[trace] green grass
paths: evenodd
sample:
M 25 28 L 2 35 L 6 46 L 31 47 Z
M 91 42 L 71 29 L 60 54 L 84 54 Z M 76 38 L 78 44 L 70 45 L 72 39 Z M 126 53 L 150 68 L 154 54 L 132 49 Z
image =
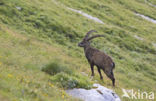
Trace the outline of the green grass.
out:
M 0 100 L 17 101 L 23 100 L 30 101 L 47 101 L 51 100 L 58 101 L 66 100 L 73 101 L 73 99 L 65 94 L 64 89 L 76 87 L 90 88 L 91 84 L 97 80 L 97 82 L 113 90 L 111 82 L 104 74 L 104 81 L 100 80 L 96 70 L 96 75 L 91 82 L 90 77 L 85 76 L 80 72 L 85 72 L 90 76 L 91 72 L 88 64 L 83 52 L 83 49 L 77 47 L 77 43 L 81 41 L 86 32 L 91 29 L 97 30 L 99 34 L 104 34 L 106 38 L 98 38 L 92 41 L 92 46 L 93 46 L 105 52 L 112 57 L 116 64 L 115 72 L 116 82 L 116 86 L 115 90 L 120 97 L 122 94 L 122 88 L 146 91 L 156 91 L 156 67 L 155 69 L 156 61 L 155 55 L 156 53 L 156 48 L 151 44 L 156 43 L 156 37 L 155 32 L 156 25 L 135 15 L 135 12 L 148 16 L 156 20 L 156 8 L 152 7 L 144 2 L 144 0 L 71 0 L 18 0 L 1 0 L 0 3 L 0 73 Z M 106 24 L 100 24 L 88 19 L 83 16 L 69 10 L 65 7 L 69 7 L 83 11 L 98 18 Z M 134 37 L 136 35 L 143 38 L 145 40 L 139 40 Z M 128 101 L 133 101 L 132 100 L 120 98 L 123 100 Z M 21 7 L 20 11 L 15 7 Z M 46 68 L 44 73 L 42 68 Z M 154 0 L 150 1 L 154 3 Z
M 156 5 L 156 0 L 150 0 L 148 1 L 154 5 Z
M 52 100 L 56 100 L 60 101 L 64 100 L 64 99 L 73 101 L 73 99 L 66 95 L 63 89 L 64 88 L 58 88 L 58 87 L 54 85 L 54 82 L 50 82 L 51 76 L 41 71 L 41 68 L 50 61 L 46 60 L 46 58 L 48 59 L 49 58 L 53 62 L 55 58 L 50 57 L 51 52 L 58 54 L 58 51 L 54 50 L 57 48 L 49 48 L 49 45 L 41 43 L 32 39 L 27 39 L 27 38 L 11 32 L 12 33 L 8 34 L 9 30 L 5 29 L 8 31 L 0 31 L 1 48 L 0 52 L 1 56 L 0 60 L 1 62 L 0 77 L 1 83 L 0 81 L 0 86 L 1 90 L 0 91 L 0 95 L 1 95 L 7 98 L 11 101 L 16 100 L 16 101 L 23 100 L 30 101 L 34 100 L 41 101 L 45 100 L 49 101 L 50 99 Z M 30 40 L 32 41 L 27 41 Z
M 58 60 L 56 61 L 55 59 L 55 61 L 51 63 L 42 68 L 42 72 L 43 70 L 44 72 L 53 76 L 50 80 L 51 82 L 55 82 L 57 86 L 58 85 L 60 87 L 62 87 L 66 89 L 79 88 L 83 88 L 90 89 L 92 87 L 93 83 L 92 84 L 91 80 L 88 79 L 88 77 L 80 75 L 78 72 L 77 74 L 75 70 L 74 72 L 74 69 L 66 67 L 65 65 L 60 63 L 61 62 L 57 62 Z
M 73 70 L 65 66 L 59 62 L 58 61 L 60 60 L 55 61 L 57 60 L 54 61 L 51 63 L 43 67 L 42 70 L 43 71 L 51 75 L 56 75 L 57 73 L 64 72 L 68 74 L 72 74 Z

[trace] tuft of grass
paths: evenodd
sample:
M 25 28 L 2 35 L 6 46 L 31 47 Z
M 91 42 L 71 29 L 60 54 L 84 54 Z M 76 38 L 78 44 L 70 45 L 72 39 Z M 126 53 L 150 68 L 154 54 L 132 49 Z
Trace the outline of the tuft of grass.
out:
M 69 68 L 66 66 L 62 64 L 57 62 L 58 61 L 53 61 L 52 63 L 48 64 L 42 68 L 42 72 L 43 71 L 51 75 L 56 75 L 58 73 L 63 72 L 69 74 L 70 74 L 74 71 L 70 68 Z
M 42 71 L 50 75 L 51 75 L 50 80 L 51 82 L 56 84 L 59 87 L 61 87 L 65 89 L 77 88 L 84 88 L 89 89 L 91 88 L 93 83 L 92 82 L 87 76 L 83 76 L 80 74 L 75 72 L 73 69 L 69 68 L 64 64 L 60 62 L 54 61 L 53 62 L 48 64 L 42 68 Z
M 54 83 L 58 84 L 59 87 L 62 87 L 66 89 L 77 88 L 83 88 L 90 89 L 91 88 L 93 83 L 92 83 L 90 79 L 87 78 L 89 77 L 82 76 L 79 74 L 74 73 L 77 75 L 70 75 L 63 72 L 57 74 L 54 76 L 50 78 L 52 79 L 50 79 L 52 83 L 56 82 Z

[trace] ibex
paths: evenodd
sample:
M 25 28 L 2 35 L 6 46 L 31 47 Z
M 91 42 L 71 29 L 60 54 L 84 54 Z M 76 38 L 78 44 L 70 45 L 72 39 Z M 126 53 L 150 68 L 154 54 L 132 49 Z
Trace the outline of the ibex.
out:
M 94 76 L 94 65 L 97 66 L 101 81 L 102 79 L 103 81 L 103 78 L 101 72 L 101 68 L 104 72 L 112 81 L 113 86 L 115 86 L 115 80 L 113 72 L 114 67 L 115 69 L 115 64 L 111 58 L 111 57 L 106 54 L 103 52 L 99 51 L 99 50 L 94 48 L 90 46 L 90 40 L 91 40 L 97 37 L 104 37 L 104 35 L 95 35 L 91 37 L 88 36 L 93 32 L 97 32 L 94 30 L 90 30 L 85 36 L 82 41 L 78 44 L 79 47 L 83 47 L 84 49 L 85 55 L 90 65 L 92 73 L 91 76 Z

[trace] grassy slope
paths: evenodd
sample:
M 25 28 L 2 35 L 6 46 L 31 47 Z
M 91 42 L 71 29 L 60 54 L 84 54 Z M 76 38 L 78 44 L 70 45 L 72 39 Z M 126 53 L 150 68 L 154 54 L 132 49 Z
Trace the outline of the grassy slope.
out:
M 81 72 L 86 71 L 87 75 L 91 73 L 89 67 L 84 57 L 83 50 L 77 47 L 77 43 L 81 40 L 85 33 L 90 29 L 96 29 L 100 33 L 105 35 L 105 38 L 95 39 L 93 43 L 93 46 L 98 48 L 112 56 L 116 64 L 115 74 L 117 85 L 114 90 L 120 95 L 122 95 L 121 88 L 133 89 L 137 90 L 140 89 L 144 91 L 156 91 L 156 75 L 155 60 L 156 62 L 155 53 L 156 55 L 155 47 L 152 46 L 152 43 L 156 43 L 155 29 L 156 25 L 141 18 L 134 15 L 134 11 L 151 17 L 156 19 L 156 9 L 146 4 L 141 0 L 112 0 L 114 1 L 106 0 L 84 0 L 86 1 L 78 0 L 67 0 L 69 1 L 60 0 L 57 2 L 46 0 L 1 0 L 5 4 L 0 6 L 0 41 L 1 39 L 0 48 L 0 60 L 1 64 L 0 77 L 0 93 L 4 98 L 0 96 L 0 98 L 11 100 L 15 99 L 17 100 L 21 99 L 30 100 L 37 98 L 41 100 L 47 100 L 51 99 L 59 101 L 64 99 L 62 97 L 62 91 L 56 86 L 50 88 L 48 79 L 52 77 L 40 71 L 40 68 L 57 58 L 64 63 L 75 70 Z M 80 9 L 89 14 L 96 16 L 106 23 L 103 25 L 99 24 L 80 15 L 72 12 L 64 7 L 63 5 L 59 5 L 60 3 L 75 9 Z M 99 79 L 99 75 L 96 73 L 95 79 L 104 86 L 111 88 L 111 82 L 106 76 L 103 83 Z M 135 39 L 133 35 L 137 35 L 145 39 L 143 41 Z M 22 7 L 21 11 L 16 9 L 16 6 Z M 72 100 L 69 96 L 65 100 Z M 58 93 L 53 93 L 57 89 Z M 23 95 L 23 88 L 25 92 Z M 20 35 L 25 34 L 27 35 Z
M 156 0 L 149 0 L 149 2 L 155 5 L 156 5 Z
M 0 47 L 1 48 L 0 52 L 1 56 L 0 61 L 1 59 L 0 80 L 1 80 L 0 85 L 1 88 L 0 93 L 1 94 L 7 98 L 8 97 L 10 101 L 16 100 L 14 101 L 23 100 L 45 100 L 49 101 L 50 99 L 53 100 L 61 101 L 65 99 L 70 100 L 72 101 L 73 99 L 66 95 L 63 89 L 64 88 L 58 88 L 52 83 L 49 80 L 51 76 L 45 74 L 45 73 L 41 72 L 41 67 L 51 61 L 54 61 L 56 56 L 59 60 L 60 58 L 63 63 L 72 59 L 69 56 L 65 55 L 64 52 L 57 47 L 42 43 L 42 42 L 38 41 L 31 37 L 27 37 L 14 32 L 13 31 L 1 26 L 2 30 L 0 32 L 0 38 L 1 42 Z M 61 56 L 59 55 L 62 54 Z

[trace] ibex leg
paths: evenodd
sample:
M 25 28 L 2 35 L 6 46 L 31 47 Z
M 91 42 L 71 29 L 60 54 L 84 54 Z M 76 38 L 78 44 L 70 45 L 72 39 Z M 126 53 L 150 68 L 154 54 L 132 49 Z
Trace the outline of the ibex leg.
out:
M 94 76 L 94 64 L 91 64 L 91 69 L 92 73 L 91 76 Z
M 113 72 L 112 71 L 106 75 L 112 80 L 113 87 L 114 85 L 115 87 L 115 80 Z
M 98 66 L 98 70 L 100 77 L 100 79 L 103 80 L 103 76 L 102 76 L 100 68 Z

